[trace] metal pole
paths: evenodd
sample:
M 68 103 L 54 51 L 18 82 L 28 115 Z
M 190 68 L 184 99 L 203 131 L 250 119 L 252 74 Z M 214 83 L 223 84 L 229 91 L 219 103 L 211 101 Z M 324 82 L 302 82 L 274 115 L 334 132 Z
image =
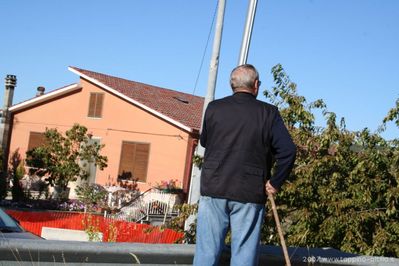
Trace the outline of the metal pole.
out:
M 238 65 L 246 64 L 247 62 L 248 53 L 251 39 L 252 32 L 254 21 L 256 10 L 257 4 L 257 0 L 249 0 L 247 18 L 244 30 L 242 42 Z
M 213 50 L 211 58 L 208 81 L 208 86 L 203 108 L 202 121 L 204 118 L 205 111 L 209 103 L 214 100 L 215 90 L 218 70 L 220 50 L 223 27 L 224 14 L 225 10 L 225 0 L 219 0 L 218 3 L 217 17 L 215 29 L 215 33 L 213 45 Z M 200 179 L 201 171 L 198 167 L 194 165 L 193 167 L 188 198 L 188 204 L 194 204 L 198 202 L 200 195 Z M 200 145 L 198 144 L 196 154 L 203 157 L 205 149 Z M 188 229 L 190 224 L 194 221 L 195 217 L 191 216 L 186 220 L 185 228 Z M 202 122 L 201 125 L 202 128 Z

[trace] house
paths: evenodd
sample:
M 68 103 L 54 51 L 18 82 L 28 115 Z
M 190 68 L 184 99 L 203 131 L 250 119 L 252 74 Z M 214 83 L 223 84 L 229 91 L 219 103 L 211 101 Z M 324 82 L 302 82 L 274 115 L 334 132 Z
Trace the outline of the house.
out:
M 39 145 L 43 142 L 43 134 L 46 128 L 57 128 L 61 133 L 71 128 L 73 124 L 78 123 L 87 127 L 92 141 L 105 145 L 101 153 L 108 157 L 108 167 L 101 171 L 93 165 L 89 166 L 90 172 L 89 182 L 105 185 L 116 183 L 118 176 L 124 172 L 131 173 L 138 179 L 139 190 L 144 191 L 161 182 L 172 179 L 177 179 L 184 192 L 188 192 L 191 173 L 193 154 L 198 141 L 204 98 L 176 91 L 128 80 L 75 67 L 69 67 L 69 70 L 79 76 L 79 82 L 45 93 L 44 88 L 39 87 L 36 97 L 14 105 L 8 108 L 10 116 L 10 132 L 8 150 L 9 155 L 18 148 L 23 157 L 26 151 Z

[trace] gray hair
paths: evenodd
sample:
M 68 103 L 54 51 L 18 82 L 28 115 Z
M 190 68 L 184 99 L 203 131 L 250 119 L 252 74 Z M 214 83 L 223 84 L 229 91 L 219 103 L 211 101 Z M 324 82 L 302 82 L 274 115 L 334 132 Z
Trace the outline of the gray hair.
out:
M 253 65 L 249 64 L 246 64 L 238 66 L 232 70 L 230 77 L 230 84 L 233 91 L 234 91 L 239 88 L 241 88 L 252 89 L 254 85 L 255 81 L 259 79 L 259 74 L 255 67 Z

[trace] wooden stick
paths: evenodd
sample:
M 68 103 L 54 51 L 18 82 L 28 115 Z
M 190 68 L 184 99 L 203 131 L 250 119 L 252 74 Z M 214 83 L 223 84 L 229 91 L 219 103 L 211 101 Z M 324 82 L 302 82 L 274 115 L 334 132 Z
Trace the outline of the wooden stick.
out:
M 271 203 L 272 207 L 273 214 L 278 232 L 284 255 L 284 256 L 286 263 L 287 266 L 291 266 L 290 259 L 288 253 L 287 247 L 285 241 L 281 226 L 277 211 L 276 205 L 274 199 L 273 194 L 269 193 L 268 192 L 268 197 Z

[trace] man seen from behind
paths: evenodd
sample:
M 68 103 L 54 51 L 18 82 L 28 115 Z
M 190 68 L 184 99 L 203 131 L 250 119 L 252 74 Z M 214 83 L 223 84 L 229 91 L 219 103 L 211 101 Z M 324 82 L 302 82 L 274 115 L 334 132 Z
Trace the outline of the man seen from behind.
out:
M 201 194 L 197 222 L 196 248 L 194 260 L 194 265 L 199 266 L 217 265 L 223 248 L 226 234 L 229 228 L 231 229 L 231 266 L 258 265 L 259 257 L 260 235 L 261 226 L 263 222 L 267 192 L 275 195 L 289 175 L 295 160 L 296 148 L 290 136 L 276 107 L 256 99 L 260 85 L 259 75 L 255 67 L 249 64 L 237 66 L 231 73 L 230 84 L 233 91 L 233 95 L 211 102 L 206 109 L 200 140 L 201 145 L 205 148 L 204 162 L 202 167 L 201 180 Z M 276 160 L 276 169 L 271 177 L 272 160 Z

